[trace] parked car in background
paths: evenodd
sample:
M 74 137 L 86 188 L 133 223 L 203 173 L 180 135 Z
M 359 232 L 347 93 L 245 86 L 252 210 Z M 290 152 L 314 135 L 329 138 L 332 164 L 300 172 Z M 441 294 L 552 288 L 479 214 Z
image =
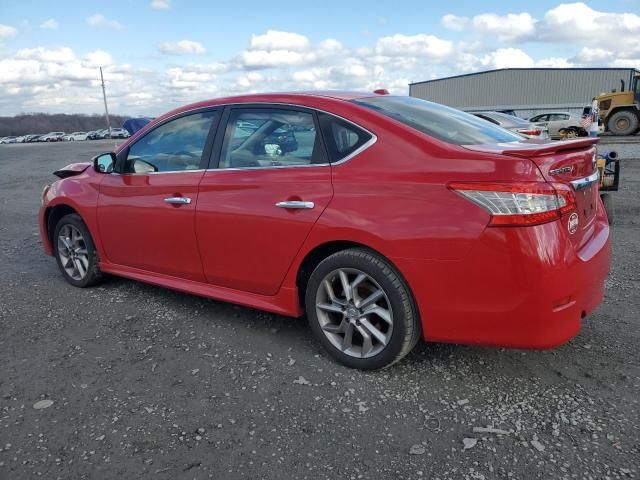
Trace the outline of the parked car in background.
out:
M 351 367 L 367 369 L 386 367 L 408 354 L 420 338 L 432 341 L 549 349 L 577 335 L 582 319 L 601 303 L 611 255 L 607 216 L 599 196 L 594 137 L 557 142 L 529 142 L 520 135 L 463 112 L 412 97 L 338 92 L 261 94 L 207 101 L 179 108 L 155 120 L 114 151 L 96 156 L 91 162 L 75 163 L 55 172 L 59 179 L 43 190 L 38 221 L 45 253 L 55 256 L 61 275 L 75 287 L 88 287 L 111 274 L 295 317 L 305 314 L 316 337 L 333 357 Z M 286 134 L 297 126 L 295 146 Z M 245 128 L 248 122 L 260 128 Z
M 549 138 L 548 131 L 546 127 L 534 124 L 528 121 L 512 115 L 499 112 L 488 111 L 484 112 L 473 112 L 474 115 L 511 131 L 519 134 L 527 138 L 545 139 Z
M 106 135 L 104 129 L 101 129 L 89 132 L 88 131 L 87 138 L 89 140 L 96 140 L 104 138 L 106 138 L 106 137 L 102 135 Z
M 111 135 L 110 133 L 111 138 L 126 138 L 130 137 L 130 135 L 128 131 L 123 128 L 112 128 L 111 131 Z
M 41 134 L 30 134 L 26 136 L 25 142 L 30 143 L 34 142 L 38 142 L 40 137 L 43 135 Z
M 545 126 L 548 130 L 550 137 L 555 139 L 565 136 L 588 136 L 588 133 L 581 124 L 582 120 L 579 116 L 566 112 L 543 112 L 545 113 L 540 113 L 530 118 L 529 121 L 538 125 Z M 565 131 L 565 135 L 560 134 L 563 129 Z
M 87 140 L 87 133 L 85 132 L 74 132 L 68 135 L 68 140 L 73 141 L 83 141 Z
M 0 144 L 8 144 L 17 143 L 17 137 L 15 136 L 8 136 L 0 139 Z
M 63 138 L 65 134 L 65 132 L 50 132 L 40 137 L 39 141 L 48 142 L 52 142 L 63 141 Z

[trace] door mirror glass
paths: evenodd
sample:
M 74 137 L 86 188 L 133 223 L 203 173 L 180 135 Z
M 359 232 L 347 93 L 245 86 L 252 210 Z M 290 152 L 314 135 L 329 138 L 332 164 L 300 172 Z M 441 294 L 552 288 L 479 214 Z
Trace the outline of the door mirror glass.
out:
M 114 169 L 115 165 L 115 154 L 111 152 L 109 153 L 101 154 L 94 158 L 94 169 L 99 173 L 112 173 Z

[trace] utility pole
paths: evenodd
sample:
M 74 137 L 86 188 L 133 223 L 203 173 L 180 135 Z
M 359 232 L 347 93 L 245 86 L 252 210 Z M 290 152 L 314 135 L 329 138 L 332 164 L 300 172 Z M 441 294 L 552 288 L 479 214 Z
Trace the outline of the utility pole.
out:
M 105 115 L 107 126 L 107 127 L 109 134 L 109 138 L 111 138 L 111 129 L 110 125 L 108 108 L 104 81 L 102 67 L 98 67 L 100 68 L 100 72 L 102 88 L 104 102 L 105 110 Z

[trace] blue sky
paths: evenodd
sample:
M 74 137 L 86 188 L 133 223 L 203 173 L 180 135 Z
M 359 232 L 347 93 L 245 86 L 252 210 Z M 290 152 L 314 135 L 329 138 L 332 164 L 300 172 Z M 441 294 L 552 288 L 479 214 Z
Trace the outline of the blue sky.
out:
M 112 0 L 108 2 L 51 2 L 26 0 L 0 4 L 0 116 L 26 111 L 75 112 L 100 112 L 100 91 L 96 87 L 98 65 L 103 65 L 113 111 L 130 114 L 156 114 L 186 102 L 211 97 L 257 91 L 326 88 L 370 89 L 384 86 L 397 93 L 407 93 L 407 82 L 494 68 L 517 67 L 609 66 L 640 67 L 640 6 L 638 0 L 611 2 L 564 3 L 548 1 L 526 2 L 383 2 L 376 4 L 369 1 L 279 2 L 214 2 L 179 0 Z

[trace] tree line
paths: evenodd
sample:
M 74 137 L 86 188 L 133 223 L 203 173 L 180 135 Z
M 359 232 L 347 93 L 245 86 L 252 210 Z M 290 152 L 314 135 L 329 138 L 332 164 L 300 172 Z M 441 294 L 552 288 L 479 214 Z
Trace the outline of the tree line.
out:
M 35 114 L 22 114 L 12 117 L 0 117 L 0 137 L 9 136 L 19 136 L 27 134 L 43 134 L 54 131 L 62 131 L 66 133 L 70 133 L 78 131 L 88 131 L 106 128 L 106 121 L 104 115 L 59 114 L 33 113 Z M 111 127 L 121 127 L 124 121 L 131 117 L 117 115 L 109 115 Z

